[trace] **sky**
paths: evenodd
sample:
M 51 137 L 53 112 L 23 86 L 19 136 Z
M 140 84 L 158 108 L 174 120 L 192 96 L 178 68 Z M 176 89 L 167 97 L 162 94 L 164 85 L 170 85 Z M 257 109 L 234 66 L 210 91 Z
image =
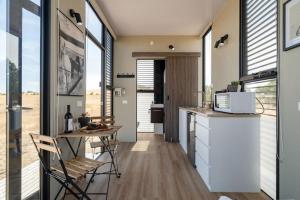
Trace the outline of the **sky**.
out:
M 6 14 L 5 9 L 6 5 L 6 1 L 0 1 L 0 93 L 4 92 L 6 86 L 5 83 L 5 72 L 6 74 L 5 65 L 5 60 L 6 56 L 5 52 L 6 48 L 5 33 L 5 28 L 6 22 L 5 24 L 6 18 Z

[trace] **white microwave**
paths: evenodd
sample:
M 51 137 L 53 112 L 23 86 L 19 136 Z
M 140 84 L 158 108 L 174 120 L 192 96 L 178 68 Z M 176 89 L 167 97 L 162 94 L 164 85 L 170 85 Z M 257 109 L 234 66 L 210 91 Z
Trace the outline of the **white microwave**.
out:
M 216 111 L 230 113 L 256 113 L 256 99 L 255 92 L 227 92 L 223 93 L 217 93 L 215 94 L 214 105 L 214 110 Z

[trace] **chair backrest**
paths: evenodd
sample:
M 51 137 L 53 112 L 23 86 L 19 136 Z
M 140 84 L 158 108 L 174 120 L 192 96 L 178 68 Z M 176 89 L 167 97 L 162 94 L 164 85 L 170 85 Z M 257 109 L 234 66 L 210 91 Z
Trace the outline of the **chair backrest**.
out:
M 47 151 L 56 154 L 60 159 L 61 151 L 59 147 L 58 147 L 56 139 L 51 137 L 37 134 L 33 134 L 32 133 L 28 134 L 30 135 L 34 144 L 36 148 L 38 153 L 40 154 L 41 152 L 41 150 Z
M 91 117 L 91 121 L 93 122 L 95 121 L 108 125 L 113 125 L 115 124 L 114 117 L 115 116 L 94 116 L 96 117 Z

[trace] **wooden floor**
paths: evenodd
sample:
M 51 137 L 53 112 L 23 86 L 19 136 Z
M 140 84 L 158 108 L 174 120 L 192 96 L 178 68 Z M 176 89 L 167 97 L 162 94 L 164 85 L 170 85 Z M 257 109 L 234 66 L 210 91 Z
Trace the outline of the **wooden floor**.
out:
M 109 200 L 203 200 L 217 200 L 219 196 L 225 195 L 233 199 L 240 200 L 265 200 L 269 198 L 262 193 L 251 194 L 247 193 L 235 193 L 225 194 L 208 192 L 207 188 L 196 171 L 191 165 L 184 154 L 179 144 L 169 143 L 164 142 L 161 135 L 157 135 L 145 133 L 146 134 L 138 134 L 138 143 L 121 143 L 119 150 L 119 164 L 122 175 L 119 180 L 113 175 L 109 195 Z M 96 178 L 89 191 L 98 192 L 105 191 L 107 178 L 103 175 Z M 98 196 L 92 199 L 105 199 Z

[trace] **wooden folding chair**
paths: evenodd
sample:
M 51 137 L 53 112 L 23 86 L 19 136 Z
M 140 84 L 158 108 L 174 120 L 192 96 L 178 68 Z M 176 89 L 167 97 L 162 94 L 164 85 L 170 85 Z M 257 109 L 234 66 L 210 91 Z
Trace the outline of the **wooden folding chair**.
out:
M 64 198 L 66 194 L 66 191 L 68 191 L 77 199 L 83 199 L 85 198 L 89 200 L 91 199 L 88 195 L 106 195 L 107 200 L 110 180 L 110 173 L 109 176 L 107 191 L 104 193 L 87 193 L 89 187 L 93 180 L 94 176 L 99 174 L 97 172 L 98 168 L 102 166 L 106 163 L 90 159 L 77 156 L 77 157 L 70 160 L 64 161 L 61 156 L 61 150 L 58 146 L 56 139 L 51 137 L 35 134 L 30 134 L 30 135 L 35 146 L 42 165 L 47 175 L 54 178 L 57 182 L 61 184 L 61 187 L 56 196 L 55 199 L 57 199 L 61 193 L 64 187 L 65 189 Z M 47 166 L 41 150 L 47 151 L 55 154 L 58 158 L 59 163 L 51 167 Z M 91 175 L 84 189 L 81 189 L 78 183 L 86 180 L 87 174 Z M 110 171 L 112 170 L 110 167 Z
M 112 159 L 115 159 L 116 167 L 118 172 L 118 167 L 117 150 L 119 143 L 119 142 L 117 139 L 117 132 L 113 137 L 108 140 L 96 141 L 95 143 L 94 141 L 90 142 L 90 146 L 92 150 L 93 155 L 93 159 L 96 151 L 96 148 L 100 148 L 101 149 L 101 153 L 103 153 L 107 152 L 111 154 Z M 91 121 L 94 122 L 99 122 L 105 124 L 109 126 L 113 126 L 115 124 L 114 117 L 115 116 L 98 116 L 96 117 L 91 117 Z M 118 179 L 120 175 L 121 174 L 117 174 Z
M 97 122 L 105 124 L 109 126 L 113 126 L 115 124 L 114 117 L 115 116 L 98 116 L 96 117 L 91 117 L 91 121 L 93 122 Z M 93 142 L 95 141 L 91 141 L 90 144 L 91 149 L 92 147 L 93 157 L 93 159 L 96 151 L 95 149 L 98 148 L 100 148 L 102 153 L 106 151 L 102 149 L 104 148 L 104 146 L 103 142 L 99 141 Z M 116 135 L 108 141 L 109 145 L 110 146 L 114 149 L 117 149 L 115 148 L 119 143 L 119 141 L 117 139 L 117 135 Z

